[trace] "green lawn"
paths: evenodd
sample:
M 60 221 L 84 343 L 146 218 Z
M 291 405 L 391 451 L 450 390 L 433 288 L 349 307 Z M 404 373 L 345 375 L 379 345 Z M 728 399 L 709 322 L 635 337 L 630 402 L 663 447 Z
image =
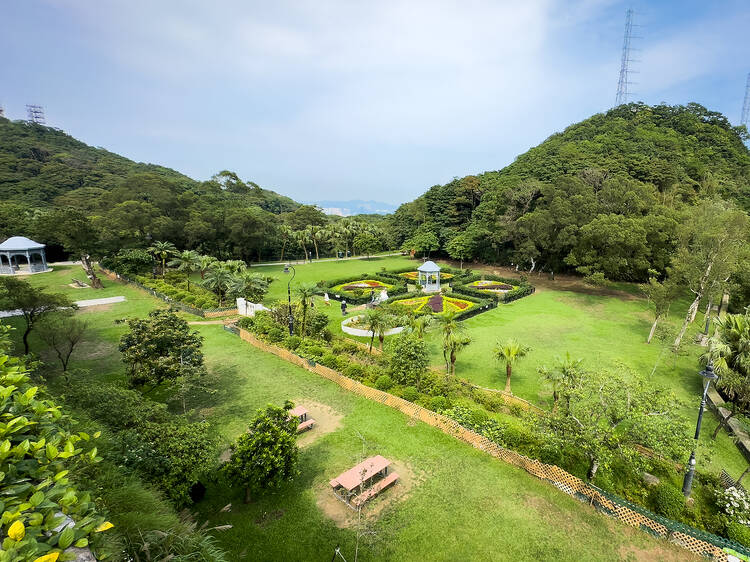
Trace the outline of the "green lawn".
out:
M 534 478 L 387 407 L 347 393 L 329 381 L 259 351 L 216 325 L 196 326 L 205 338 L 204 350 L 210 371 L 217 376 L 216 394 L 197 406 L 201 415 L 211 421 L 227 443 L 242 431 L 255 409 L 269 402 L 280 403 L 287 399 L 320 404 L 341 416 L 340 425 L 316 429 L 321 435 L 301 451 L 301 475 L 283 490 L 245 506 L 240 493 L 210 485 L 207 499 L 197 506 L 198 519 L 234 526 L 216 536 L 235 559 L 270 560 L 327 559 L 339 543 L 347 559 L 352 559 L 356 533 L 352 528 L 339 528 L 319 507 L 331 504 L 327 481 L 358 462 L 364 437 L 367 455 L 381 454 L 403 465 L 407 484 L 383 494 L 398 501 L 370 507 L 383 510 L 373 517 L 361 554 L 366 559 L 393 560 L 443 560 L 486 559 L 541 560 L 685 559 L 686 553 L 599 515 L 586 506 Z M 590 367 L 608 366 L 621 359 L 641 373 L 649 373 L 660 350 L 641 343 L 648 327 L 642 301 L 541 290 L 534 295 L 465 321 L 465 325 L 475 342 L 459 358 L 458 375 L 487 386 L 498 386 L 497 367 L 488 356 L 496 338 L 511 334 L 534 349 L 514 373 L 514 392 L 538 402 L 546 400 L 545 392 L 536 377 L 536 367 L 567 351 L 584 354 Z M 125 375 L 115 346 L 125 327 L 114 320 L 144 314 L 163 303 L 138 290 L 106 279 L 104 291 L 66 288 L 70 276 L 83 277 L 79 267 L 62 267 L 54 272 L 30 277 L 32 283 L 70 294 L 76 300 L 124 294 L 128 302 L 78 312 L 90 321 L 91 331 L 85 346 L 74 357 L 74 367 L 89 368 L 95 381 L 119 379 Z M 298 266 L 296 281 L 340 277 L 404 266 L 409 260 L 397 257 L 326 263 Z M 666 353 L 654 377 L 657 382 L 669 383 L 680 395 L 698 397 L 694 350 L 675 361 Z M 747 464 L 723 433 L 711 467 L 725 466 L 736 477 Z M 261 267 L 281 279 L 273 283 L 269 301 L 285 296 L 286 284 L 279 268 Z M 342 319 L 336 302 L 328 309 L 318 300 L 316 305 L 329 312 L 332 328 Z M 710 413 L 703 432 L 706 437 L 716 421 Z M 434 354 L 438 342 L 430 335 Z M 19 327 L 22 321 L 14 318 L 9 322 Z M 32 337 L 32 344 L 37 351 L 40 344 Z M 230 502 L 232 511 L 220 512 Z

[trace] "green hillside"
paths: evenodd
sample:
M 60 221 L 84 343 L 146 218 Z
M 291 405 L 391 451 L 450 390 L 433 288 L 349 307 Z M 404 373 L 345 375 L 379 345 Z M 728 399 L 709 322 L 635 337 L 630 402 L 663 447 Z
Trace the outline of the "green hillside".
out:
M 697 200 L 718 195 L 735 202 L 741 209 L 750 210 L 750 153 L 744 144 L 746 129 L 732 127 L 724 116 L 696 104 L 680 106 L 628 104 L 573 125 L 526 152 L 504 169 L 456 179 L 445 185 L 434 186 L 416 200 L 401 206 L 392 218 L 392 230 L 406 248 L 440 250 L 454 257 L 504 263 L 518 263 L 523 267 L 557 271 L 576 270 L 585 274 L 600 270 L 613 279 L 645 280 L 649 267 L 663 272 L 675 247 L 678 227 Z M 615 251 L 608 264 L 588 257 L 614 247 Z

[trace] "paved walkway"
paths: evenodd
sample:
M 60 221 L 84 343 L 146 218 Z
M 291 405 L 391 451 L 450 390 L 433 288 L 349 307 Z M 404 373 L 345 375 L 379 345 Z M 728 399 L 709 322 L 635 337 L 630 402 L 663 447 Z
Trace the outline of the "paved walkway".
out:
M 126 301 L 126 296 L 116 296 L 112 297 L 76 301 L 75 304 L 80 308 L 117 303 Z M 9 311 L 0 311 L 0 318 L 4 318 L 23 315 L 22 310 L 11 310 Z
M 295 261 L 281 261 L 261 263 L 252 263 L 248 264 L 249 267 L 272 266 L 282 266 L 288 263 L 294 266 L 312 264 L 322 262 L 329 262 L 353 260 L 358 260 L 383 257 L 398 256 L 404 255 L 400 252 L 395 252 L 393 253 L 372 255 L 370 256 L 356 256 L 344 258 L 325 258 L 315 259 L 308 261 L 297 260 Z

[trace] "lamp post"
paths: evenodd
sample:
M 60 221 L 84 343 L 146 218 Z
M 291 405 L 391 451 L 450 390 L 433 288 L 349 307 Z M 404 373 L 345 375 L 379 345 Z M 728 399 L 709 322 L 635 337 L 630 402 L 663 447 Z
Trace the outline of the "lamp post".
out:
M 700 433 L 703 414 L 706 403 L 708 389 L 712 381 L 719 379 L 714 370 L 710 357 L 706 368 L 698 373 L 706 380 L 700 405 L 694 439 L 694 445 L 688 463 L 688 468 L 684 478 L 682 492 L 687 499 L 690 495 L 695 471 L 696 461 L 696 450 Z
M 289 332 L 289 336 L 293 335 L 294 324 L 292 311 L 291 298 L 291 284 L 296 274 L 296 270 L 290 263 L 285 264 L 283 272 L 286 274 L 288 274 L 291 268 L 292 276 L 288 283 L 288 296 L 289 316 L 288 320 Z

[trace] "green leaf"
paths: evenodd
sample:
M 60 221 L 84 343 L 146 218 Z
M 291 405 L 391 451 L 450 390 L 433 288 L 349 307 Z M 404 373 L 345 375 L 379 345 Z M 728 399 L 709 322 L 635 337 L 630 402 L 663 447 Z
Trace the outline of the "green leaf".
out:
M 45 497 L 44 493 L 40 491 L 38 491 L 32 495 L 29 500 L 30 504 L 35 507 L 42 503 Z
M 47 444 L 46 449 L 46 456 L 51 460 L 55 459 L 58 455 L 59 454 L 58 450 L 55 446 L 51 444 Z
M 62 549 L 66 549 L 72 544 L 75 534 L 74 529 L 70 526 L 64 529 L 60 535 L 58 542 L 58 546 Z
M 89 542 L 87 538 L 82 538 L 75 542 L 75 547 L 79 548 L 83 548 L 87 547 Z

